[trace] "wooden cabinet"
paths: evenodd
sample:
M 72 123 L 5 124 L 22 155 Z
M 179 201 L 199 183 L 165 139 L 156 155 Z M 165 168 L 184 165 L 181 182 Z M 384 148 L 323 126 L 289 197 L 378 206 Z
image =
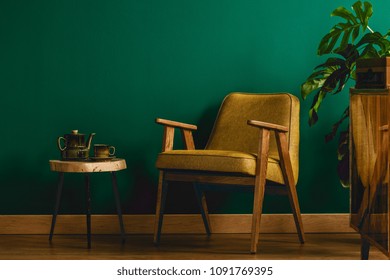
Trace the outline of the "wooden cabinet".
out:
M 352 227 L 360 233 L 362 238 L 362 259 L 367 259 L 370 245 L 375 246 L 390 258 L 389 242 L 390 236 L 389 202 L 390 198 L 389 187 L 389 130 L 390 114 L 389 110 L 390 102 L 390 89 L 356 89 L 352 88 L 350 91 L 350 153 L 351 199 L 350 207 L 351 217 L 350 221 Z

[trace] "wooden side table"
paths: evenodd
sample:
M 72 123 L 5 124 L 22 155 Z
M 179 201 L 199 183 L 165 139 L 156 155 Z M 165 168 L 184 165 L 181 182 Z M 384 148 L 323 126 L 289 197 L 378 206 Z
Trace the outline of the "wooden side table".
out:
M 361 259 L 368 259 L 369 255 L 370 245 L 374 245 L 390 259 L 390 190 L 389 186 L 390 162 L 390 150 L 389 133 L 388 129 L 390 121 L 390 89 L 358 89 L 350 88 L 350 176 L 351 180 L 350 199 L 350 224 L 361 236 Z
M 87 228 L 87 232 L 88 248 L 91 248 L 91 214 L 90 179 L 90 173 L 111 172 L 112 184 L 114 194 L 121 232 L 122 240 L 123 244 L 125 241 L 125 233 L 121 209 L 118 189 L 117 184 L 116 172 L 127 168 L 126 163 L 124 159 L 112 159 L 114 160 L 101 162 L 95 161 L 73 161 L 49 160 L 51 171 L 58 172 L 59 176 L 57 193 L 56 202 L 52 219 L 49 241 L 52 241 L 56 219 L 60 205 L 64 177 L 64 173 L 84 173 L 85 177 L 85 183 L 87 202 L 86 200 L 87 208 L 86 216 Z

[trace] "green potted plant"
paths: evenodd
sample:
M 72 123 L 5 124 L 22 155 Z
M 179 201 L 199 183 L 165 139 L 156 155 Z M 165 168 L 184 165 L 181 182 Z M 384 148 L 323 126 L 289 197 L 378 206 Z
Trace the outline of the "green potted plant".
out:
M 318 47 L 317 54 L 320 56 L 327 56 L 325 62 L 315 67 L 313 72 L 301 86 L 301 95 L 304 100 L 311 94 L 314 95 L 312 104 L 309 111 L 309 125 L 312 126 L 316 124 L 318 120 L 318 113 L 320 106 L 325 98 L 331 94 L 337 94 L 343 91 L 345 85 L 351 79 L 355 80 L 356 76 L 356 59 L 382 57 L 390 55 L 390 41 L 387 39 L 390 34 L 390 30 L 384 35 L 378 32 L 373 31 L 369 26 L 369 20 L 373 14 L 372 3 L 357 1 L 352 6 L 351 10 L 341 7 L 336 8 L 330 15 L 339 17 L 342 21 L 334 25 L 326 35 L 322 39 Z M 343 130 L 339 127 L 344 121 L 348 121 L 349 115 L 349 107 L 346 107 L 340 119 L 333 126 L 331 130 L 325 137 L 325 141 L 329 143 L 339 132 L 339 140 L 337 152 L 338 160 L 338 164 L 337 169 L 341 184 L 346 187 L 349 186 L 349 149 L 348 145 L 349 137 L 349 129 Z

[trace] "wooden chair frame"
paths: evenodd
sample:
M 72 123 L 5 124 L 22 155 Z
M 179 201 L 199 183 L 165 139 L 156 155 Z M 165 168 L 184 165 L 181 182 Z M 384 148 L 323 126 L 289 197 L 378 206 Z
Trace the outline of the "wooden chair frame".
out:
M 300 243 L 304 243 L 304 233 L 291 162 L 288 149 L 288 143 L 286 135 L 288 131 L 287 127 L 269 123 L 253 120 L 248 120 L 247 124 L 259 128 L 258 153 L 255 176 L 241 176 L 221 174 L 215 174 L 196 172 L 198 173 L 190 172 L 186 173 L 181 170 L 178 172 L 174 170 L 160 170 L 159 175 L 155 222 L 154 237 L 154 244 L 159 245 L 167 190 L 167 183 L 170 181 L 193 182 L 195 191 L 201 210 L 203 220 L 207 234 L 211 235 L 211 229 L 206 200 L 202 189 L 198 184 L 212 184 L 254 186 L 254 197 L 251 236 L 251 253 L 256 253 L 257 249 L 263 201 L 266 188 L 266 179 L 270 136 L 271 130 L 275 133 L 278 150 L 280 158 L 280 164 L 285 184 L 279 187 L 272 186 L 269 190 L 275 190 L 274 193 L 288 195 Z M 198 126 L 157 118 L 156 123 L 164 126 L 164 131 L 162 145 L 162 152 L 173 150 L 174 136 L 174 132 L 175 128 L 180 129 L 184 142 L 185 148 L 189 150 L 195 150 L 192 132 L 196 130 Z

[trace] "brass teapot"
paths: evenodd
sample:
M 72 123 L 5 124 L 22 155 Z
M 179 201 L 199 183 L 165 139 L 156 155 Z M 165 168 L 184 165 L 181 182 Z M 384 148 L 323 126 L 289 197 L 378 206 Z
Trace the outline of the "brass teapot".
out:
M 66 134 L 62 137 L 58 137 L 57 142 L 58 147 L 61 152 L 61 158 L 64 160 L 84 160 L 89 158 L 89 152 L 93 136 L 96 134 L 91 132 L 86 142 L 85 139 L 85 134 L 78 133 L 78 130 L 72 130 L 72 134 Z

